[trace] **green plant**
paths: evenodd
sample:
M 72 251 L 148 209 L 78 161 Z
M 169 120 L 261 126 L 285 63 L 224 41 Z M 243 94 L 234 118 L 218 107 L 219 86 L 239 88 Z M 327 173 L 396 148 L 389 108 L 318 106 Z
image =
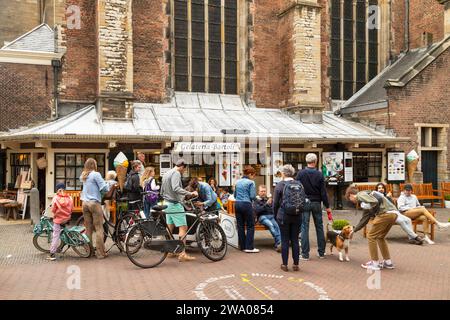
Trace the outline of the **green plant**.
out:
M 450 194 L 446 194 L 444 197 L 446 201 L 450 201 Z
M 336 230 L 342 230 L 345 226 L 350 225 L 349 221 L 344 219 L 340 220 L 334 220 L 332 226 L 333 229 Z

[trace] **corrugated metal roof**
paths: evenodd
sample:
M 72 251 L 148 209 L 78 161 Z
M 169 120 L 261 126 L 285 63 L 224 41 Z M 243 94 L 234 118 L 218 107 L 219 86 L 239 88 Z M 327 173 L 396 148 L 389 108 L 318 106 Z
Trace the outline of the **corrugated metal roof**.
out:
M 368 141 L 376 139 L 378 141 L 398 141 L 402 140 L 368 127 L 339 117 L 330 112 L 323 112 L 323 123 L 319 124 L 303 123 L 290 114 L 278 109 L 248 108 L 241 100 L 239 96 L 230 96 L 205 94 L 177 93 L 173 103 L 165 104 L 134 103 L 134 117 L 133 121 L 119 120 L 99 120 L 95 106 L 90 106 L 75 112 L 63 118 L 36 127 L 12 131 L 4 136 L 0 136 L 0 140 L 15 140 L 35 138 L 50 139 L 118 139 L 171 139 L 175 140 L 181 137 L 223 137 L 221 130 L 249 130 L 249 134 L 244 137 L 258 137 L 277 138 L 288 141 L 330 140 L 341 141 Z
M 55 53 L 55 35 L 54 30 L 44 23 L 35 28 L 16 39 L 1 48 L 1 50 L 8 50 L 29 51 L 44 52 Z

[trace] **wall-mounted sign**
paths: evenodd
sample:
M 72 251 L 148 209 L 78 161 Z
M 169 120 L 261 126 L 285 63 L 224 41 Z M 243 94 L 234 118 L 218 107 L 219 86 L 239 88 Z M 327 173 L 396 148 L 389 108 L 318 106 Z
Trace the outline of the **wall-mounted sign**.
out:
M 406 170 L 405 153 L 403 152 L 388 152 L 388 156 L 387 171 L 388 169 L 387 180 L 389 181 L 404 182 L 406 177 Z
M 240 154 L 232 154 L 231 157 L 231 172 L 232 182 L 231 180 L 232 185 L 235 185 L 237 181 L 240 177 L 241 173 L 240 156 Z
M 344 178 L 345 182 L 353 182 L 353 153 L 351 152 L 344 152 Z
M 322 172 L 324 176 L 325 182 L 331 185 L 336 185 L 339 183 L 344 182 L 344 152 L 323 152 L 322 155 L 323 162 L 322 163 Z
M 173 151 L 177 153 L 184 152 L 195 152 L 193 153 L 200 152 L 211 153 L 213 152 L 217 153 L 221 152 L 226 153 L 239 153 L 241 148 L 241 143 L 215 143 L 193 142 L 176 142 Z
M 219 186 L 231 186 L 231 155 L 229 154 L 219 154 L 218 157 L 219 177 Z
M 171 154 L 161 154 L 160 157 L 160 174 L 161 176 L 171 169 Z
M 281 152 L 273 152 L 272 157 L 273 178 L 273 185 L 275 185 L 281 181 L 282 179 L 281 174 L 281 170 L 284 164 L 283 161 L 283 153 Z

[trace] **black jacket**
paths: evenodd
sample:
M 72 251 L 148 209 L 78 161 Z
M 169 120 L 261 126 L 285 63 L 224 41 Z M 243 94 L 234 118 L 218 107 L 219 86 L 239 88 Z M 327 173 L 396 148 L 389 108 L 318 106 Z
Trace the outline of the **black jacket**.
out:
M 140 185 L 140 180 L 139 173 L 134 171 L 131 171 L 128 175 L 127 180 L 125 185 L 126 189 L 127 198 L 131 201 L 142 199 L 142 195 L 140 194 L 144 191 Z
M 267 203 L 268 202 L 268 198 L 267 197 L 263 198 L 260 198 L 258 195 L 257 198 L 253 201 L 253 206 L 257 220 L 260 216 L 267 215 L 273 215 L 273 210 L 272 206 Z
M 302 216 L 302 215 L 297 216 L 293 216 L 285 215 L 284 212 L 283 208 L 281 207 L 282 203 L 283 194 L 284 188 L 287 182 L 286 181 L 282 181 L 277 184 L 277 185 L 274 191 L 273 201 L 273 205 L 272 205 L 275 218 L 279 224 L 290 223 L 296 223 L 301 222 Z
M 323 175 L 320 171 L 310 168 L 306 168 L 298 172 L 296 179 L 301 182 L 305 190 L 306 195 L 308 199 L 312 202 L 322 202 L 326 208 L 329 208 L 329 203 Z

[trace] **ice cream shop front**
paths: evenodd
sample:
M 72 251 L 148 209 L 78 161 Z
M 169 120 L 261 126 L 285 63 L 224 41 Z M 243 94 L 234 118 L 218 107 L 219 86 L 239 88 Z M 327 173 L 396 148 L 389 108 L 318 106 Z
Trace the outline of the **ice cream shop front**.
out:
M 311 152 L 318 154 L 318 169 L 322 171 L 330 188 L 330 195 L 336 194 L 337 187 L 353 182 L 362 183 L 374 183 L 393 179 L 392 172 L 399 173 L 395 180 L 404 180 L 404 166 L 401 168 L 402 154 L 397 158 L 392 157 L 405 140 L 339 117 L 330 112 L 324 112 L 321 123 L 309 123 L 302 121 L 295 115 L 282 110 L 257 108 L 246 106 L 238 96 L 211 96 L 188 100 L 178 98 L 169 104 L 133 104 L 133 119 L 102 119 L 94 106 L 86 107 L 59 119 L 37 126 L 10 132 L 0 136 L 1 147 L 6 155 L 6 181 L 9 189 L 26 187 L 17 182 L 24 171 L 30 171 L 28 177 L 40 191 L 42 205 L 47 205 L 57 183 L 64 182 L 68 190 L 78 191 L 82 188 L 78 179 L 86 159 L 90 157 L 97 159 L 98 170 L 103 176 L 110 170 L 115 170 L 113 162 L 121 151 L 129 161 L 136 159 L 138 151 L 145 155 L 144 165 L 154 167 L 158 178 L 171 167 L 181 157 L 189 164 L 184 179 L 196 177 L 208 182 L 212 177 L 218 186 L 231 190 L 246 164 L 254 166 L 257 172 L 255 180 L 257 185 L 265 184 L 270 190 L 280 179 L 280 166 L 290 162 L 298 171 L 306 166 L 305 155 Z M 397 167 L 393 168 L 393 160 Z

